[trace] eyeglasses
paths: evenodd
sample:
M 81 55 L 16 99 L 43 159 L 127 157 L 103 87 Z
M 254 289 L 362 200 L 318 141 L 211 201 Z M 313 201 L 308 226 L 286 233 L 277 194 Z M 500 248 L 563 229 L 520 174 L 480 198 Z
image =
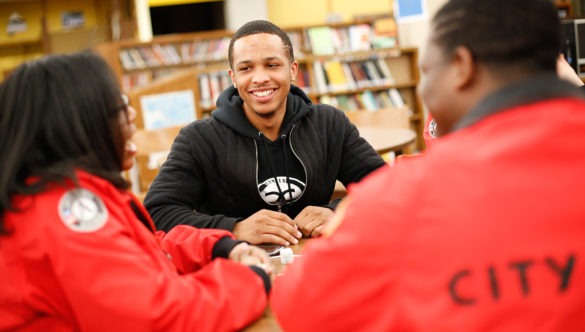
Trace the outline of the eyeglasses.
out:
M 129 104 L 129 99 L 126 94 L 121 94 L 121 99 L 123 104 L 117 107 L 116 107 L 114 111 L 118 111 L 125 110 L 128 108 Z
M 127 120 L 129 118 L 128 113 L 129 103 L 129 99 L 127 95 L 123 94 L 121 94 L 122 105 L 119 106 L 114 109 L 113 112 L 114 115 L 119 114 L 117 113 L 123 110 Z
M 112 112 L 114 115 L 118 113 L 119 111 L 123 111 L 126 113 L 128 113 L 129 102 L 129 98 L 124 94 L 121 94 L 122 105 L 115 107 L 115 108 Z

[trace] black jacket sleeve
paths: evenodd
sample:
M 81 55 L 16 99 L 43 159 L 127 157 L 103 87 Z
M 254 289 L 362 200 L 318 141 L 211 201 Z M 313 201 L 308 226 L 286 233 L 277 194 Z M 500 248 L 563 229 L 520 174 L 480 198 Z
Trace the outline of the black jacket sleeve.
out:
M 196 159 L 197 153 L 193 152 L 192 143 L 199 139 L 191 137 L 192 128 L 186 127 L 179 134 L 173 144 L 167 160 L 162 166 L 159 173 L 151 185 L 145 198 L 144 204 L 158 229 L 166 231 L 177 225 L 182 224 L 190 225 L 201 228 L 216 228 L 232 231 L 236 222 L 241 219 L 218 215 L 209 215 L 195 210 L 199 206 L 208 190 L 208 184 Z

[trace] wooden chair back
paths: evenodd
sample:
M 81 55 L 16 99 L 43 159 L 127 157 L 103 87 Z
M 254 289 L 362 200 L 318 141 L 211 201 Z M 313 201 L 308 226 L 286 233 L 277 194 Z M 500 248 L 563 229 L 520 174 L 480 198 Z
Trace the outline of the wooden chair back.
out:
M 362 110 L 345 112 L 350 121 L 357 126 L 367 126 L 389 128 L 410 128 L 410 112 L 408 108 L 387 108 L 374 111 Z
M 146 129 L 138 129 L 131 139 L 137 146 L 136 165 L 138 176 L 139 189 L 141 194 L 146 192 L 158 173 L 161 165 L 165 161 L 172 144 L 175 138 L 183 126 L 175 126 L 165 128 L 148 130 Z
M 345 112 L 350 121 L 357 126 L 380 127 L 387 129 L 406 129 L 410 128 L 410 109 L 406 108 L 387 108 L 374 111 L 362 110 Z M 347 193 L 346 189 L 341 182 L 337 181 L 333 194 L 331 199 L 344 198 Z

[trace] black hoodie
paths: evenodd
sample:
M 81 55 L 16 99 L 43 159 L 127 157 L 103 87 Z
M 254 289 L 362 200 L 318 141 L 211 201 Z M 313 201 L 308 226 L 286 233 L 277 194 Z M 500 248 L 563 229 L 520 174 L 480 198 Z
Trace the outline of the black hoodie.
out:
M 313 105 L 308 97 L 298 87 L 292 86 L 287 99 L 286 112 L 279 138 L 274 142 L 270 142 L 247 120 L 242 108 L 242 100 L 235 88 L 230 87 L 221 94 L 217 102 L 218 109 L 213 112 L 211 118 L 196 121 L 183 128 L 173 144 L 170 154 L 150 188 L 145 199 L 145 205 L 159 229 L 167 230 L 178 224 L 187 224 L 203 228 L 220 228 L 232 231 L 235 223 L 262 209 L 281 210 L 293 219 L 306 206 L 327 206 L 334 189 L 336 178 L 346 185 L 360 179 L 385 163 L 378 154 L 358 133 L 356 128 L 342 112 L 328 105 Z M 268 191 L 264 185 L 271 184 L 279 200 L 269 204 L 271 198 L 263 197 Z M 296 196 L 288 195 L 288 190 L 296 188 Z M 279 181 L 269 181 L 277 176 Z M 289 183 L 297 185 L 289 188 Z M 334 209 L 335 203 L 329 206 Z

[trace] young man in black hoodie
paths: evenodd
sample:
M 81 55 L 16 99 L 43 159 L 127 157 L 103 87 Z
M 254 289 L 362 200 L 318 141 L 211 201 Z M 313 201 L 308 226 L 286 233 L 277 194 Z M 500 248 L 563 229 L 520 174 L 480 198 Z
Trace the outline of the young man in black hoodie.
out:
M 358 181 L 371 172 L 385 164 L 378 154 L 359 134 L 356 128 L 341 111 L 327 105 L 313 105 L 308 97 L 293 84 L 298 69 L 291 42 L 286 32 L 270 22 L 261 20 L 247 23 L 234 34 L 229 47 L 228 55 L 233 86 L 225 90 L 217 100 L 217 110 L 213 112 L 211 118 L 194 122 L 184 128 L 175 140 L 168 158 L 148 192 L 144 202 L 158 228 L 167 230 L 178 224 L 187 224 L 204 228 L 220 228 L 232 231 L 238 239 L 254 243 L 297 244 L 299 238 L 319 236 L 323 226 L 335 208 L 338 202 L 329 202 L 337 179 L 345 185 Z

